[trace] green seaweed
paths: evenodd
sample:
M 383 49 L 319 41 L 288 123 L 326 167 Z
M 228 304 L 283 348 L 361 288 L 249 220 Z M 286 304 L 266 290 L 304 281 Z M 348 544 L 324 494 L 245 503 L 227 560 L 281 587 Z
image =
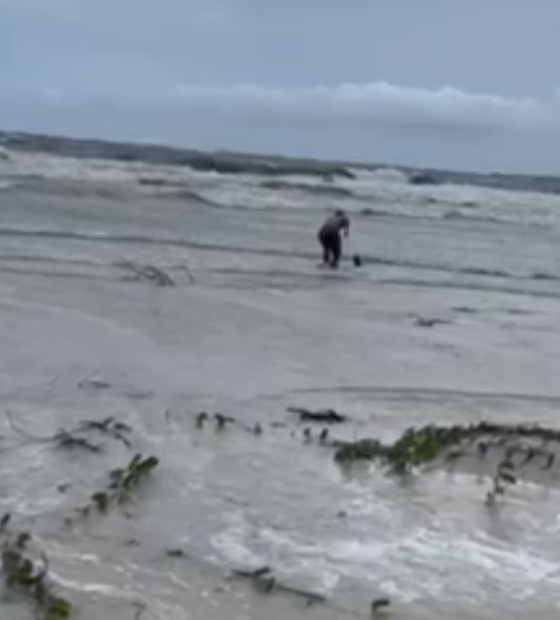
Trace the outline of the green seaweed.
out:
M 486 500 L 489 505 L 495 505 L 499 497 L 504 496 L 508 487 L 517 484 L 517 477 L 515 474 L 515 468 L 512 462 L 508 459 L 505 459 L 500 462 L 492 479 L 492 489 L 488 492 Z
M 28 546 L 32 539 L 30 533 L 13 531 L 8 527 L 12 516 L 6 513 L 0 521 L 0 547 L 1 569 L 4 582 L 6 588 L 20 595 L 34 606 L 38 620 L 66 620 L 71 617 L 73 610 L 70 601 L 54 593 L 54 585 L 48 577 L 49 565 L 48 558 L 44 552 L 40 552 L 41 562 L 37 563 L 32 560 L 29 553 Z
M 513 460 L 516 455 L 522 455 L 518 466 L 522 466 L 530 462 L 538 456 L 543 458 L 542 471 L 550 470 L 554 462 L 554 454 L 545 451 L 540 447 L 536 447 L 527 442 L 560 442 L 560 431 L 537 426 L 497 424 L 486 422 L 470 425 L 430 425 L 418 428 L 408 428 L 393 444 L 386 444 L 376 439 L 368 438 L 350 442 L 330 442 L 335 448 L 335 460 L 340 464 L 345 465 L 362 460 L 375 462 L 391 475 L 405 477 L 422 468 L 437 462 L 448 465 L 456 462 L 467 454 L 484 459 L 491 448 L 501 448 L 505 456 L 500 463 L 492 480 L 492 490 L 488 493 L 487 500 L 492 503 L 505 494 L 506 489 L 517 482 Z
M 144 457 L 140 454 L 136 454 L 124 468 L 118 468 L 109 472 L 106 488 L 91 494 L 88 503 L 77 510 L 79 516 L 84 518 L 89 516 L 94 508 L 98 513 L 105 514 L 113 505 L 122 505 L 128 503 L 137 489 L 159 464 L 159 459 L 154 456 Z M 69 523 L 73 523 L 70 518 Z

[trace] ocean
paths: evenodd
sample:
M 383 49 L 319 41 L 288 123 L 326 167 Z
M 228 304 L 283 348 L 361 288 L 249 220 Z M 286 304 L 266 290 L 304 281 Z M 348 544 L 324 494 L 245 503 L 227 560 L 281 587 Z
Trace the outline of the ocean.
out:
M 335 409 L 350 421 L 329 427 L 330 436 L 342 441 L 374 436 L 390 442 L 411 425 L 473 423 L 482 420 L 558 427 L 560 352 L 560 181 L 549 178 L 490 176 L 214 154 L 4 134 L 0 156 L 0 387 L 4 415 L 0 416 L 0 513 L 11 513 L 11 526 L 28 532 L 48 557 L 50 578 L 82 620 L 255 620 L 367 618 L 373 599 L 390 598 L 388 617 L 409 620 L 550 618 L 560 611 L 560 532 L 557 464 L 545 477 L 523 480 L 508 492 L 498 513 L 484 503 L 492 480 L 465 468 L 421 472 L 405 483 L 370 463 L 344 468 L 334 461 L 332 447 L 317 439 L 324 426 L 302 423 L 289 408 Z M 78 519 L 76 511 L 107 483 L 108 472 L 127 464 L 135 453 L 157 456 L 159 464 L 128 504 Z M 340 270 L 318 269 L 320 254 L 315 232 L 330 210 L 344 207 L 352 219 Z M 61 428 L 71 433 L 83 420 L 103 421 L 110 417 L 121 424 L 126 437 L 97 428 L 84 435 L 97 449 L 59 442 Z M 13 596 L 0 599 L 1 618 L 24 620 L 33 611 L 26 601 Z M 251 571 L 267 565 L 277 579 L 269 593 L 230 571 Z M 212 418 L 217 412 L 229 418 L 222 429 Z M 357 253 L 364 261 L 359 269 L 348 259 Z

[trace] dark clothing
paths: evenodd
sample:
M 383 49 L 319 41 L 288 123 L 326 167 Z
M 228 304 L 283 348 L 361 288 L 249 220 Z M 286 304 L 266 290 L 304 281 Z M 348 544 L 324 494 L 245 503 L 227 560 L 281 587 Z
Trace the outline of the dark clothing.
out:
M 318 236 L 319 241 L 323 249 L 323 262 L 333 268 L 337 268 L 341 255 L 342 249 L 341 230 L 345 229 L 347 231 L 349 228 L 349 221 L 346 215 L 342 214 L 335 214 L 327 219 L 319 231 Z
M 347 216 L 343 214 L 335 214 L 327 219 L 324 223 L 320 230 L 320 234 L 324 231 L 334 231 L 338 233 L 343 229 L 348 230 L 350 225 L 349 220 Z
M 336 268 L 340 259 L 342 246 L 340 234 L 337 230 L 322 230 L 319 233 L 319 240 L 323 249 L 323 262 L 334 268 Z

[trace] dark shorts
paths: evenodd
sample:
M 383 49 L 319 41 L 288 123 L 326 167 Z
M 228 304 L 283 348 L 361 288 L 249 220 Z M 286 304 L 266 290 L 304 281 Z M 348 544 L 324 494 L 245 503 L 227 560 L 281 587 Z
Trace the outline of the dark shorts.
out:
M 324 262 L 329 264 L 332 266 L 337 266 L 341 255 L 341 242 L 340 233 L 337 231 L 321 231 L 319 234 L 319 241 L 323 249 L 323 258 Z

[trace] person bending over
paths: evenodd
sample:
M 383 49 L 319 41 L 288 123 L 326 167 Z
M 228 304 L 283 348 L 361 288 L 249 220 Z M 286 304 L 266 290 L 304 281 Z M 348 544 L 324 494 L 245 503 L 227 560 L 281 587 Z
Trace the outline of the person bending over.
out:
M 350 223 L 349 219 L 343 210 L 338 210 L 326 220 L 319 230 L 318 234 L 318 238 L 323 250 L 323 265 L 336 269 L 338 266 L 342 251 L 342 243 L 341 234 L 347 237 L 349 233 Z

